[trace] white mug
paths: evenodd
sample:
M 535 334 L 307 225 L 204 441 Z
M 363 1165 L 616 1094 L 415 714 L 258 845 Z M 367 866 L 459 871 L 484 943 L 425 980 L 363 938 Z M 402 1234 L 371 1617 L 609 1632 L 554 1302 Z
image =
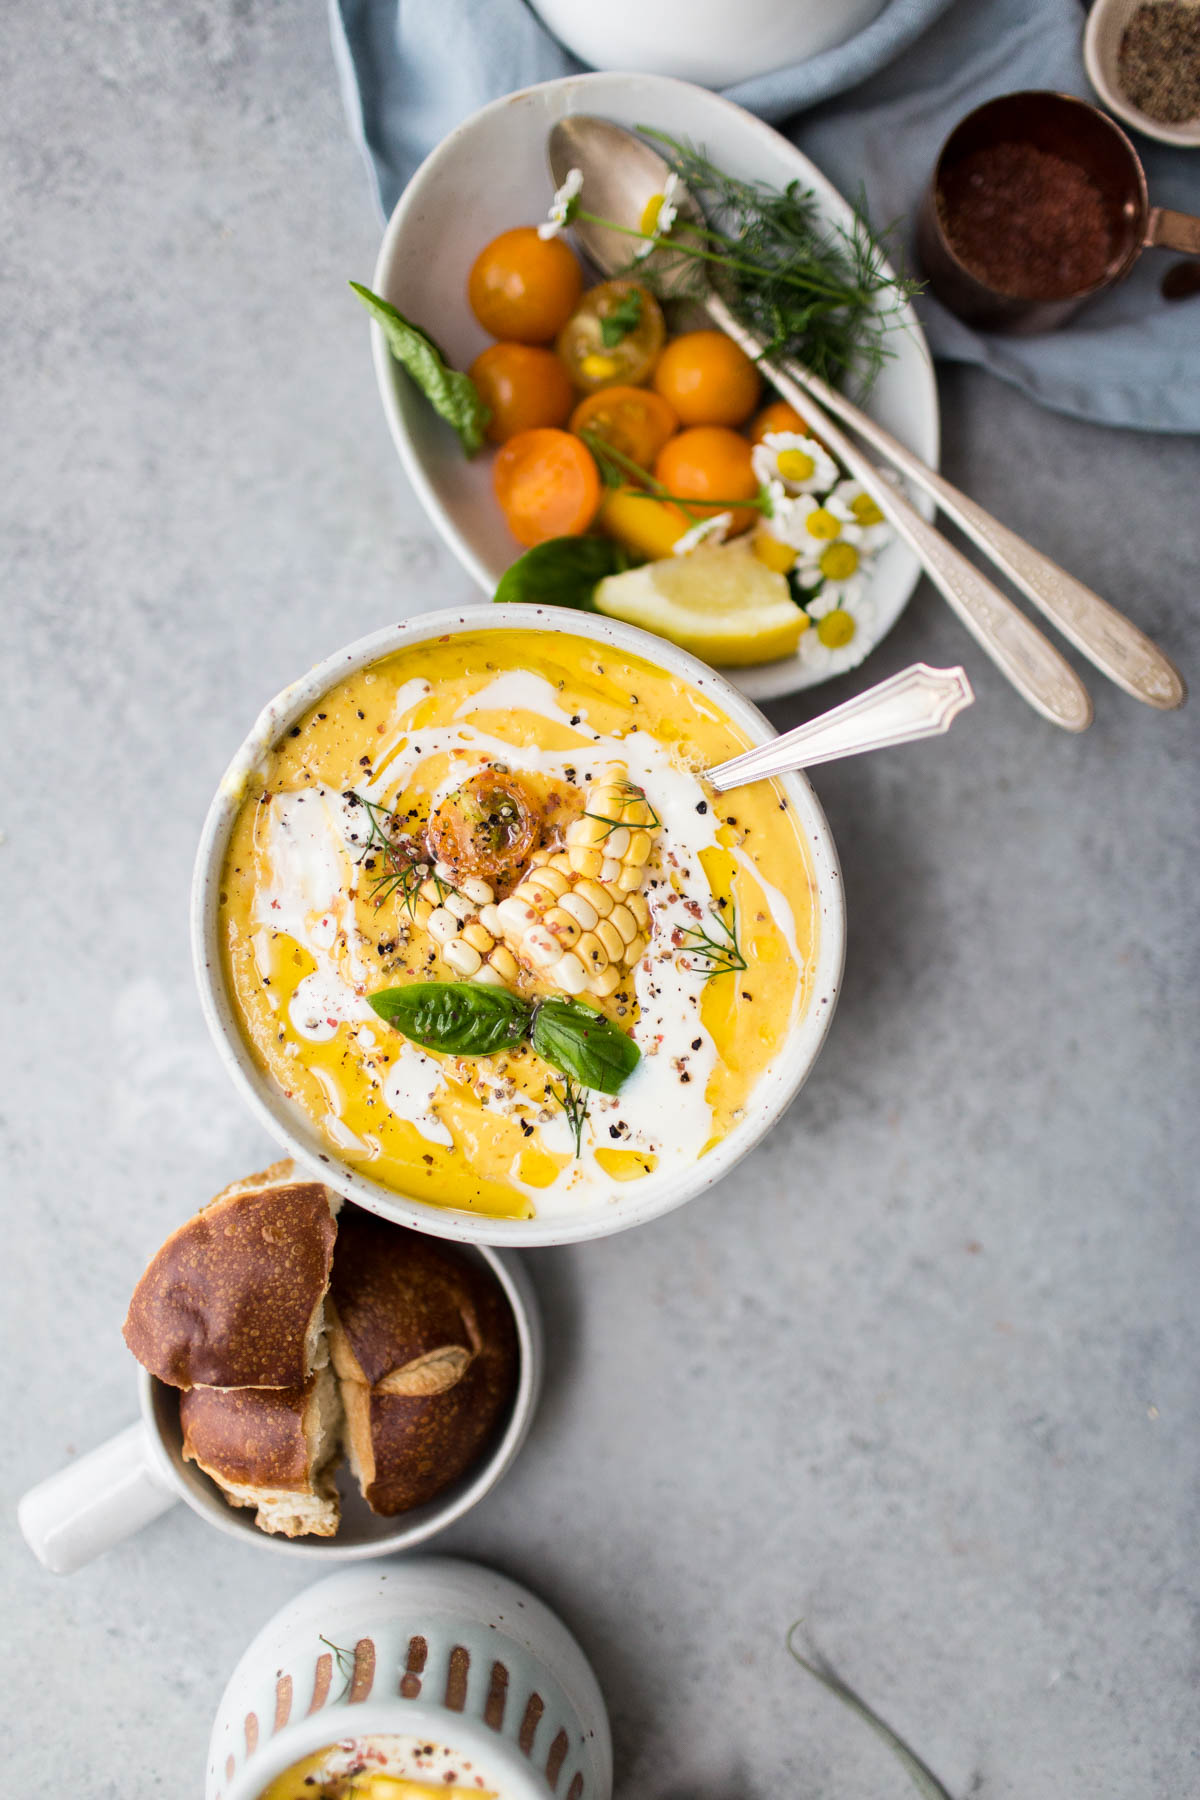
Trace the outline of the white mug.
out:
M 471 1761 L 472 1772 L 507 1800 L 611 1800 L 612 1741 L 603 1696 L 582 1650 L 559 1619 L 531 1593 L 495 1572 L 454 1558 L 419 1558 L 373 1562 L 329 1576 L 290 1601 L 255 1638 L 238 1663 L 221 1700 L 210 1740 L 205 1800 L 257 1800 L 269 1782 L 303 1758 L 348 1739 L 391 1734 L 413 1735 Z
M 26 1541 L 44 1566 L 59 1574 L 71 1573 L 146 1525 L 180 1500 L 227 1535 L 249 1536 L 268 1549 L 332 1561 L 356 1560 L 414 1547 L 460 1518 L 496 1484 L 517 1456 L 533 1419 L 545 1367 L 542 1331 L 535 1293 L 519 1258 L 482 1246 L 464 1246 L 460 1253 L 484 1263 L 498 1279 L 511 1305 L 518 1339 L 518 1381 L 509 1421 L 487 1456 L 431 1501 L 394 1518 L 372 1514 L 343 1466 L 339 1478 L 343 1517 L 334 1538 L 306 1537 L 295 1539 L 262 1532 L 253 1524 L 253 1510 L 233 1507 L 195 1463 L 183 1461 L 178 1391 L 139 1369 L 141 1419 L 25 1493 L 18 1506 L 19 1522 Z
M 647 72 L 685 79 L 710 88 L 722 88 L 797 64 L 851 39 L 882 12 L 886 0 L 603 0 L 531 0 L 534 7 L 554 35 L 583 62 L 596 70 Z

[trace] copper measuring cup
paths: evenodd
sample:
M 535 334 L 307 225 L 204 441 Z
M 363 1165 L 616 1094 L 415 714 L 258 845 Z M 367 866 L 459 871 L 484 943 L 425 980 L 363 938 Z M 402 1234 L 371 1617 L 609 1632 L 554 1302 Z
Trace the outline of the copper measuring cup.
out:
M 982 105 L 962 119 L 943 143 L 917 217 L 917 251 L 934 294 L 954 313 L 968 323 L 1011 334 L 1034 334 L 1060 326 L 1087 300 L 1125 278 L 1145 247 L 1157 246 L 1200 256 L 1200 217 L 1151 205 L 1143 165 L 1125 132 L 1098 108 L 1071 95 L 1034 90 L 1003 95 Z M 957 255 L 947 234 L 940 202 L 947 173 L 972 152 L 1003 143 L 1026 143 L 1081 167 L 1101 194 L 1108 216 L 1113 250 L 1102 278 L 1077 292 L 1051 299 L 1012 295 L 992 287 Z

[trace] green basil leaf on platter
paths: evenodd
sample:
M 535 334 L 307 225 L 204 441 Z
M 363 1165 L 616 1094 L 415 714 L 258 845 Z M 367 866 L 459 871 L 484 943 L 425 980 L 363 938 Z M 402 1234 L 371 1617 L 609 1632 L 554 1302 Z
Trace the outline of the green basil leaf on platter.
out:
M 457 1055 L 482 1056 L 518 1044 L 528 1035 L 532 1010 L 528 1003 L 508 990 L 474 983 L 433 981 L 408 984 L 369 996 L 369 1004 L 382 1019 L 425 1049 Z
M 593 596 L 597 584 L 607 576 L 622 572 L 632 565 L 633 559 L 612 539 L 596 536 L 569 536 L 547 540 L 524 553 L 503 573 L 494 595 L 494 602 L 552 605 L 595 611 Z
M 351 281 L 351 288 L 385 333 L 392 355 L 405 369 L 439 415 L 457 431 L 466 454 L 471 457 L 483 446 L 485 430 L 491 415 L 469 375 L 449 367 L 439 349 L 426 332 L 409 321 L 385 300 L 360 284 Z
M 571 998 L 550 998 L 541 1003 L 535 1018 L 531 1038 L 532 1047 L 547 1063 L 583 1086 L 616 1095 L 641 1058 L 639 1050 L 630 1037 L 601 1013 Z

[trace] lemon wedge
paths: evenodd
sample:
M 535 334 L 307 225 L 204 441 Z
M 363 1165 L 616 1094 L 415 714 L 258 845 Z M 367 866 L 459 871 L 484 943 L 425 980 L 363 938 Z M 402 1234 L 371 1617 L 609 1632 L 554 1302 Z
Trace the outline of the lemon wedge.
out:
M 793 653 L 809 619 L 792 599 L 785 576 L 766 567 L 755 555 L 747 538 L 723 545 L 699 548 L 681 556 L 667 557 L 601 580 L 594 591 L 594 604 L 599 612 L 658 634 L 713 665 L 740 666 L 780 659 Z

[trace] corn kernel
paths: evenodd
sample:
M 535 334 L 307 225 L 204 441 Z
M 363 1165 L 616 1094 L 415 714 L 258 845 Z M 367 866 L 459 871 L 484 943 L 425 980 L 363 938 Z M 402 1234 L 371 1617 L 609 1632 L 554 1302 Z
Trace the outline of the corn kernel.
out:
M 565 836 L 568 846 L 595 846 L 603 842 L 610 828 L 601 818 L 583 815 L 571 821 L 566 830 Z
M 620 860 L 624 858 L 628 850 L 631 836 L 629 829 L 625 825 L 620 825 L 610 831 L 604 847 L 606 856 Z
M 428 901 L 418 898 L 413 901 L 409 910 L 412 920 L 419 927 L 426 927 L 434 909 Z
M 588 984 L 590 993 L 601 998 L 608 997 L 620 984 L 623 975 L 617 965 L 609 964 L 603 969 L 592 975 Z
M 592 930 L 596 925 L 599 915 L 590 902 L 576 890 L 562 895 L 559 908 L 570 915 L 583 930 Z
M 580 927 L 568 912 L 557 906 L 550 909 L 544 916 L 543 925 L 565 946 L 570 946 L 578 940 L 580 935 Z
M 620 934 L 626 944 L 630 943 L 637 934 L 636 922 L 632 914 L 625 905 L 617 905 L 610 916 L 610 922 Z
M 498 907 L 494 903 L 482 907 L 479 914 L 479 923 L 495 938 L 503 936 L 504 924 L 503 919 Z
M 543 848 L 536 851 L 530 856 L 530 865 L 534 867 L 541 866 L 549 863 L 551 856 L 551 852 Z
M 547 889 L 542 887 L 539 880 L 532 874 L 515 890 L 514 898 L 540 913 L 553 904 L 556 897 Z
M 467 877 L 457 884 L 461 892 L 477 907 L 491 903 L 494 898 L 493 890 L 487 882 L 477 877 Z
M 437 882 L 431 877 L 423 882 L 419 891 L 422 897 L 435 906 L 440 905 L 441 891 Z
M 444 945 L 457 936 L 459 927 L 457 918 L 444 907 L 436 907 L 430 915 L 426 926 L 437 944 Z
M 652 840 L 649 832 L 641 829 L 635 829 L 630 834 L 628 847 L 621 858 L 627 866 L 639 866 L 645 863 L 649 856 L 652 846 Z
M 616 857 L 604 856 L 601 862 L 599 873 L 599 879 L 604 882 L 615 882 L 621 870 L 621 864 Z
M 566 893 L 570 885 L 569 873 L 553 867 L 539 868 L 535 876 L 531 876 L 538 886 L 556 896 Z
M 650 905 L 642 893 L 630 893 L 624 902 L 634 917 L 640 931 L 648 933 L 650 924 Z
M 601 877 L 606 860 L 598 850 L 592 848 L 572 847 L 569 852 L 570 866 L 575 873 L 594 879 Z
M 455 881 L 455 872 L 449 864 L 443 861 L 437 861 L 434 865 L 434 874 L 443 881 L 453 885 Z
M 570 994 L 577 994 L 583 991 L 588 981 L 588 973 L 576 954 L 568 949 L 550 969 L 550 977 L 563 989 Z
M 537 922 L 538 914 L 535 909 L 514 895 L 501 902 L 497 910 L 503 923 L 505 934 L 514 933 L 519 937 L 526 930 Z
M 562 851 L 553 855 L 550 859 L 549 866 L 569 878 L 573 869 L 568 852 Z
M 574 890 L 577 895 L 589 903 L 601 918 L 606 917 L 611 912 L 614 902 L 613 897 L 606 889 L 593 880 L 586 879 L 579 882 Z
M 602 925 L 597 927 L 596 933 L 584 933 L 579 939 L 574 947 L 574 953 L 589 969 L 596 970 L 604 967 L 610 959 L 599 935 Z
M 522 947 L 526 956 L 540 967 L 546 968 L 556 962 L 562 953 L 558 940 L 541 926 L 533 926 L 525 934 Z
M 620 872 L 616 879 L 616 885 L 619 891 L 627 894 L 640 888 L 644 875 L 644 866 L 627 862 L 621 866 Z
M 618 819 L 622 816 L 627 796 L 616 788 L 601 788 L 591 793 L 589 810 L 610 819 Z
M 468 977 L 474 975 L 481 967 L 481 958 L 478 952 L 461 938 L 455 937 L 443 945 L 442 956 L 447 965 L 460 974 Z
M 627 801 L 623 815 L 625 823 L 632 828 L 647 827 L 657 829 L 654 823 L 655 815 L 645 800 L 639 796 Z
M 624 959 L 625 941 L 610 920 L 606 919 L 599 922 L 596 929 L 596 936 L 603 948 L 606 958 L 618 964 Z
M 506 982 L 515 982 L 519 974 L 519 966 L 511 951 L 505 945 L 499 944 L 492 951 L 488 959 L 490 967 Z
M 478 984 L 496 987 L 505 987 L 506 983 L 503 977 L 489 964 L 484 963 L 470 979 Z
M 486 955 L 493 947 L 494 937 L 479 920 L 474 920 L 464 926 L 460 934 L 462 939 L 482 955 Z
M 626 947 L 625 960 L 628 967 L 633 968 L 641 959 L 645 953 L 647 946 L 647 939 L 639 933 Z
M 461 922 L 472 916 L 477 909 L 474 903 L 463 893 L 456 892 L 447 894 L 442 902 L 442 906 Z

